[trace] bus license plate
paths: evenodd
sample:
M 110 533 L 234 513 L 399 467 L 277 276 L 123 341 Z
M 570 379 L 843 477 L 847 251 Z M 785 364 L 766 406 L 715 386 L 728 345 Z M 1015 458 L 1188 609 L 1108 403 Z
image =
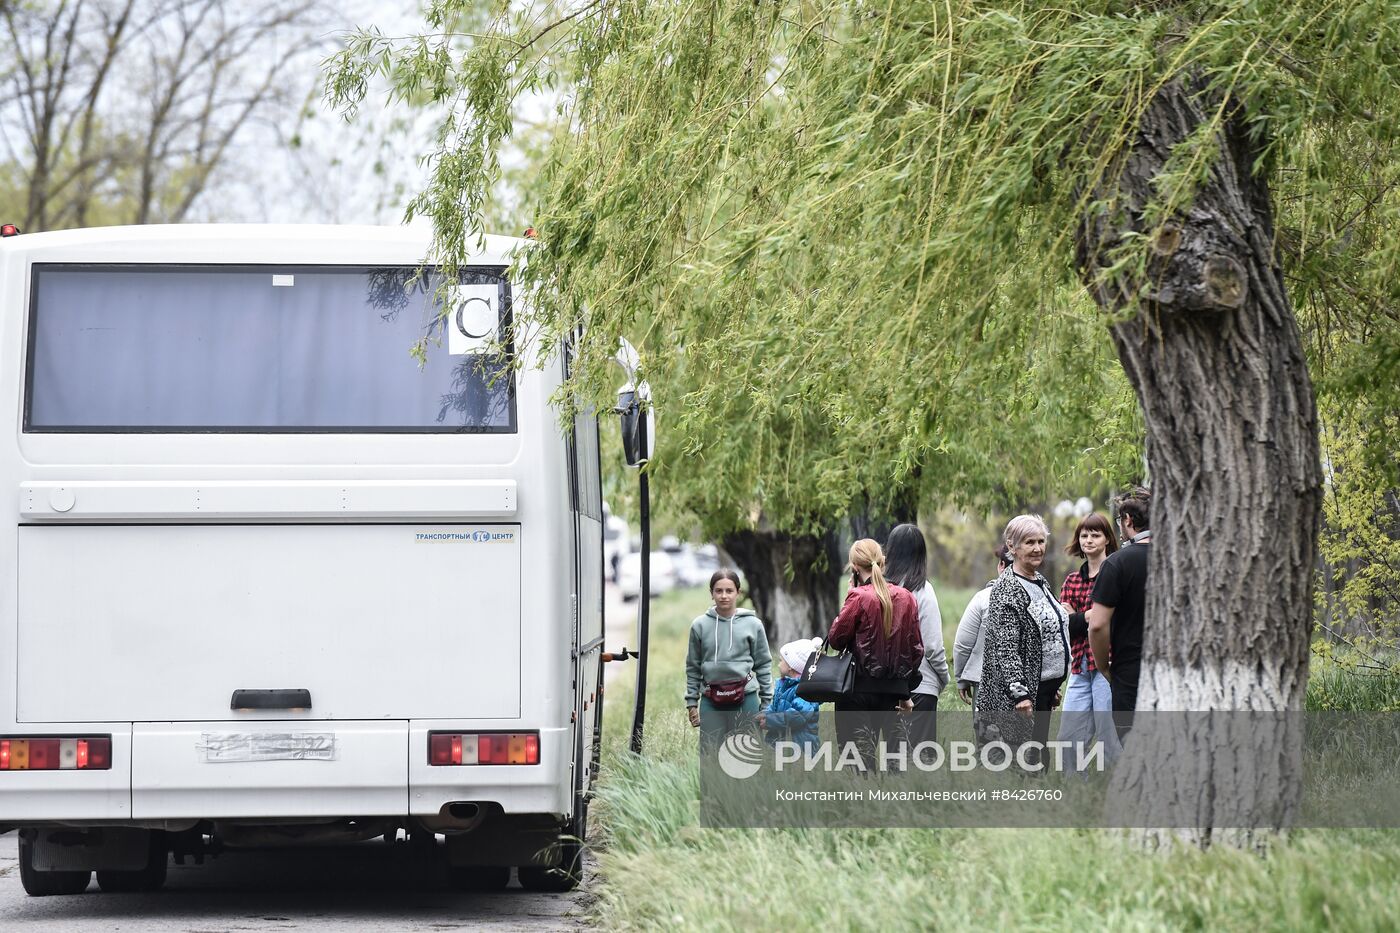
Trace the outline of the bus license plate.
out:
M 196 746 L 205 763 L 254 762 L 288 760 L 306 760 L 331 761 L 337 758 L 336 734 L 323 732 L 267 733 L 216 733 L 204 732 Z

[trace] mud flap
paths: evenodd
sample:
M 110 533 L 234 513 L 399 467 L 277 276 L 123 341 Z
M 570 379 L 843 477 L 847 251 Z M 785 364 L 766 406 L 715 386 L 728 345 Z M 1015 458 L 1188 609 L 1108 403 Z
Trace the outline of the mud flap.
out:
M 35 831 L 33 854 L 33 867 L 40 871 L 98 870 L 111 871 L 133 871 L 146 868 L 150 860 L 151 846 L 151 831 L 147 829 L 116 827 L 103 827 L 84 831 L 54 828 L 41 828 Z

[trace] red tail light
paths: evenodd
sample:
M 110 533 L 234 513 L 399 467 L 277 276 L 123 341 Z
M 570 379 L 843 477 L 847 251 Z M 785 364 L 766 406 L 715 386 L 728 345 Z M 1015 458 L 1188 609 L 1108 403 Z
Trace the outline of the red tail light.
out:
M 428 760 L 430 765 L 536 765 L 540 763 L 539 733 L 434 733 L 429 734 Z
M 88 740 L 84 743 L 80 743 L 79 748 L 80 757 L 83 744 L 87 747 L 88 763 L 86 767 L 92 769 L 111 769 L 111 738 L 103 737 Z
M 15 224 L 4 224 L 0 226 L 0 237 L 9 237 L 19 235 L 21 231 L 19 229 Z
M 29 742 L 29 769 L 34 770 L 49 770 L 58 768 L 59 739 L 36 739 Z
M 14 737 L 0 738 L 0 771 L 41 770 L 109 770 L 111 766 L 111 740 L 109 736 L 92 737 Z

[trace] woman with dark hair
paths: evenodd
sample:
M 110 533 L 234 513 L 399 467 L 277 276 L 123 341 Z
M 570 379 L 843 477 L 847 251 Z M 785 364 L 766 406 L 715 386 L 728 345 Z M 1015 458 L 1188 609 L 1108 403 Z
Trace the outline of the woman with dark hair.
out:
M 886 566 L 885 575 L 889 581 L 909 591 L 914 597 L 918 610 L 920 634 L 923 641 L 923 657 L 920 667 L 921 678 L 911 697 L 913 708 L 908 725 L 908 740 L 915 746 L 923 742 L 933 742 L 936 738 L 936 714 L 939 695 L 949 679 L 939 606 L 934 589 L 926 579 L 927 561 L 927 547 L 924 535 L 916 524 L 907 523 L 896 526 L 891 532 L 885 547 Z
M 687 686 L 685 698 L 690 724 L 701 729 L 701 749 L 712 748 L 730 734 L 745 728 L 771 699 L 773 693 L 771 653 L 763 624 L 751 610 L 737 607 L 740 591 L 740 578 L 734 570 L 720 569 L 710 579 L 711 608 L 691 623 L 686 663 Z
M 860 539 L 852 545 L 848 557 L 852 580 L 844 605 L 829 629 L 828 642 L 833 649 L 848 649 L 854 657 L 856 673 L 853 693 L 835 703 L 837 739 L 845 749 L 851 742 L 856 745 L 866 771 L 874 768 L 878 740 L 883 733 L 887 741 L 897 741 L 892 713 L 911 711 L 910 692 L 919 682 L 919 670 L 924 654 L 917 605 L 912 595 L 902 587 L 888 583 L 883 572 L 886 560 L 880 545 L 872 539 Z
M 1069 612 L 1068 630 L 1070 637 L 1071 665 L 1058 738 L 1062 741 L 1091 743 L 1096 740 L 1104 742 L 1106 760 L 1113 761 L 1121 749 L 1112 718 L 1112 693 L 1107 678 L 1097 670 L 1089 647 L 1086 614 L 1092 603 L 1092 593 L 1100 568 L 1108 556 L 1118 550 L 1117 536 L 1108 518 L 1099 513 L 1092 513 L 1080 521 L 1071 540 L 1064 549 L 1067 554 L 1084 559 L 1079 569 L 1070 573 L 1063 582 L 1059 600 Z M 1083 762 L 1076 756 L 1075 771 L 1083 771 Z
M 1038 515 L 1019 515 L 1009 522 L 1002 536 L 1012 563 L 991 589 L 985 626 L 986 634 L 980 686 L 976 695 L 977 733 L 981 743 L 1003 742 L 1016 754 L 1020 745 L 1032 740 L 1042 749 L 1048 738 L 1050 713 L 1058 704 L 1069 661 L 1067 614 L 1055 598 L 1039 568 L 1044 561 L 1049 529 Z M 1041 770 L 1038 751 L 1023 759 L 1032 772 Z

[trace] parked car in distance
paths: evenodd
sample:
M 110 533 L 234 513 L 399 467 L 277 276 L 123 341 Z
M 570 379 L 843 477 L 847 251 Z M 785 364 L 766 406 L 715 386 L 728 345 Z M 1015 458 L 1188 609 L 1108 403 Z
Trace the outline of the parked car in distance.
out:
M 626 520 L 616 515 L 608 515 L 605 520 L 603 532 L 604 536 L 603 549 L 604 565 L 607 578 L 617 583 L 620 560 L 630 549 L 631 534 L 629 525 Z
M 641 552 L 626 553 L 620 558 L 618 566 L 618 585 L 622 598 L 626 601 L 637 599 L 641 592 Z M 676 587 L 677 580 L 675 567 L 671 555 L 663 551 L 652 551 L 651 555 L 650 572 L 650 594 L 655 597 Z
M 720 568 L 721 564 L 717 547 L 711 543 L 695 547 L 686 544 L 672 557 L 676 572 L 678 587 L 695 587 L 708 586 L 712 574 Z

